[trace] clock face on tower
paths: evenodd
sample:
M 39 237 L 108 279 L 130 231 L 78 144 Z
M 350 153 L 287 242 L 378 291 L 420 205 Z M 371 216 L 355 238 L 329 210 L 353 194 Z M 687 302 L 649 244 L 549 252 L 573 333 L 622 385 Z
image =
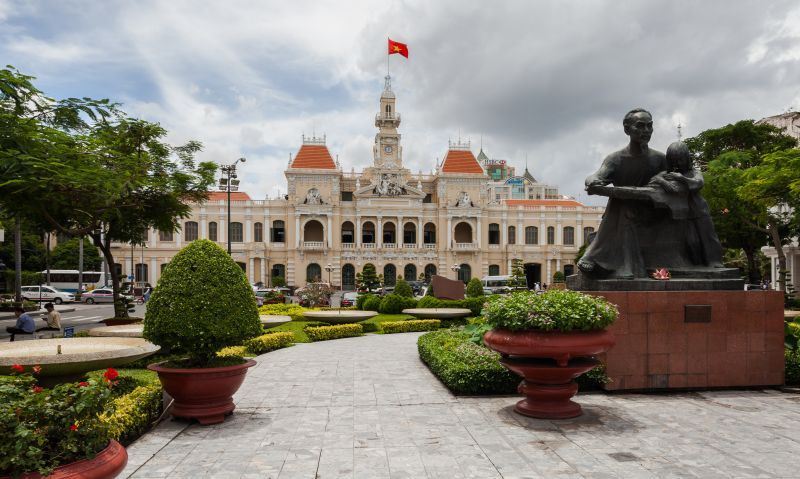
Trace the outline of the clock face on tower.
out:
M 386 153 L 391 153 L 393 150 L 392 146 L 386 146 L 385 145 L 384 150 Z

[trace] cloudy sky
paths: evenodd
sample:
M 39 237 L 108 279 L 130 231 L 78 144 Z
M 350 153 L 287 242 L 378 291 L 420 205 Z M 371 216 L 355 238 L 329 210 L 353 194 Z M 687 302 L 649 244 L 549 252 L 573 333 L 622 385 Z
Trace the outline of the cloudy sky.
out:
M 620 120 L 627 110 L 641 105 L 654 113 L 656 131 L 650 146 L 663 150 L 676 136 L 679 121 L 686 137 L 745 118 L 757 119 L 800 107 L 800 4 L 795 1 L 667 1 L 557 0 L 499 1 L 252 1 L 29 1 L 0 0 L 0 61 L 38 78 L 37 85 L 52 97 L 89 96 L 123 102 L 126 112 L 165 125 L 174 144 L 195 138 L 206 145 L 200 158 L 225 163 L 246 155 L 241 177 L 246 191 L 257 200 L 285 189 L 284 169 L 301 144 L 301 134 L 327 135 L 327 145 L 346 171 L 370 165 L 375 116 L 386 70 L 386 37 L 409 44 L 410 60 L 394 55 L 390 64 L 401 115 L 405 166 L 428 173 L 447 151 L 448 139 L 469 139 L 476 155 L 482 139 L 487 154 L 523 168 L 526 160 L 538 180 L 561 186 L 561 192 L 587 201 L 582 184 L 606 154 L 626 143 Z

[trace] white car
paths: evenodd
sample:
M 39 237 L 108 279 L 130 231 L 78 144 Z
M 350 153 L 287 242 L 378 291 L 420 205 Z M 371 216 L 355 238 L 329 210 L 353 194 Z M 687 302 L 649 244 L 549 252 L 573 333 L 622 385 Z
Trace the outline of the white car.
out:
M 29 301 L 34 301 L 51 302 L 57 304 L 61 304 L 65 302 L 74 302 L 75 298 L 73 294 L 59 290 L 51 286 L 43 285 L 41 286 L 22 286 L 21 291 L 22 298 Z
M 85 292 L 81 295 L 81 301 L 87 304 L 104 303 L 113 303 L 113 288 L 97 288 L 91 291 Z M 134 300 L 134 295 L 122 294 L 119 295 L 131 302 Z

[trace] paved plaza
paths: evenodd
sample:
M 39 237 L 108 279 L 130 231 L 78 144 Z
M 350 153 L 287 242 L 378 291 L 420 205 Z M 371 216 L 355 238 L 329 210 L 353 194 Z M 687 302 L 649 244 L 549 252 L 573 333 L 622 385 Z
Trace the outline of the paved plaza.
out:
M 260 356 L 236 397 L 237 411 L 222 424 L 208 427 L 168 419 L 128 447 L 129 465 L 120 477 L 145 478 L 427 478 L 650 478 L 695 477 L 702 478 L 799 477 L 796 456 L 800 439 L 800 395 L 772 390 L 698 392 L 678 394 L 579 394 L 586 414 L 574 420 L 548 421 L 525 418 L 511 412 L 517 397 L 453 397 L 419 359 L 416 348 L 418 333 L 387 335 L 375 335 L 294 346 Z

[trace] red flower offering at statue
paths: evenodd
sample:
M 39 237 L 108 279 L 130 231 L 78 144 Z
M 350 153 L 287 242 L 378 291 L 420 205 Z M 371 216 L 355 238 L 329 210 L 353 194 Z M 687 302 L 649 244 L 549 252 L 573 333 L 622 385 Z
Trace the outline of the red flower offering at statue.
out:
M 671 276 L 667 268 L 658 268 L 653 274 L 652 272 L 652 276 L 654 279 L 661 280 L 669 280 Z
M 13 364 L 11 367 L 12 371 L 18 373 L 23 373 L 25 370 L 23 366 L 19 364 Z

